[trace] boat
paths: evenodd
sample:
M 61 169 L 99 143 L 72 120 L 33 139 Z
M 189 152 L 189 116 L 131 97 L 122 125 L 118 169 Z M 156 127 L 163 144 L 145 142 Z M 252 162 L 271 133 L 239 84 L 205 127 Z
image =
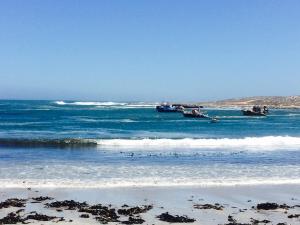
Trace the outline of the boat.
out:
M 248 116 L 267 116 L 267 114 L 269 111 L 267 107 L 265 106 L 264 106 L 262 111 L 260 106 L 253 106 L 253 108 L 252 109 L 244 110 L 246 109 L 242 110 L 243 115 Z
M 210 118 L 209 116 L 204 114 L 200 112 L 200 110 L 193 109 L 192 111 L 186 112 L 188 111 L 183 111 L 183 115 L 184 117 L 193 118 Z
M 178 107 L 182 107 L 186 109 L 194 109 L 203 108 L 203 106 L 202 105 L 192 104 L 172 104 L 173 106 Z
M 159 112 L 180 112 L 183 110 L 179 107 L 168 104 L 162 104 L 158 106 L 156 106 L 156 110 Z

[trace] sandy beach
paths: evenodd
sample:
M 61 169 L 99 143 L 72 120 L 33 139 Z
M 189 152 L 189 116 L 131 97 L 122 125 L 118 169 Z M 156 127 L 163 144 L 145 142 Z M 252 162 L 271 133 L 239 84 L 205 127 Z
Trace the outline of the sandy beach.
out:
M 22 188 L 12 189 L 5 188 L 0 189 L 0 197 L 2 204 L 5 200 L 13 198 L 25 199 L 24 207 L 9 207 L 0 209 L 0 217 L 2 218 L 11 212 L 17 212 L 23 218 L 29 215 L 46 215 L 58 218 L 50 218 L 50 221 L 27 220 L 26 222 L 37 224 L 55 224 L 58 222 L 61 224 L 93 224 L 106 223 L 95 219 L 97 216 L 87 213 L 80 212 L 79 208 L 67 209 L 69 207 L 49 207 L 48 203 L 67 200 L 73 200 L 80 203 L 85 202 L 90 206 L 100 204 L 116 211 L 118 217 L 117 222 L 107 222 L 111 224 L 169 224 L 169 222 L 161 221 L 167 218 L 158 218 L 158 216 L 167 212 L 173 216 L 183 216 L 183 218 L 193 219 L 196 221 L 189 223 L 210 225 L 217 224 L 278 224 L 282 223 L 289 224 L 299 224 L 300 220 L 300 185 L 250 185 L 246 186 L 226 186 L 204 187 L 142 187 L 83 189 L 70 188 L 66 189 L 59 188 L 27 189 Z M 258 203 L 277 203 L 279 208 L 270 210 L 264 209 L 257 209 Z M 142 212 L 135 212 L 133 210 L 131 215 L 125 213 L 121 213 L 120 209 L 129 209 L 137 206 L 141 209 L 146 209 Z M 51 198 L 47 200 L 32 200 L 39 196 Z M 129 217 L 142 220 L 130 221 Z M 175 222 L 171 224 L 181 224 Z M 149 208 L 143 208 L 149 205 Z

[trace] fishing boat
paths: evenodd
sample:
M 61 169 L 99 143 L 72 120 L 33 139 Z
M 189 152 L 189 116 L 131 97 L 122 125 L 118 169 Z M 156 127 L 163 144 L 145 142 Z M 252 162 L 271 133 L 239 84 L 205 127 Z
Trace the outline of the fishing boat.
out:
M 267 114 L 269 111 L 267 107 L 265 106 L 264 106 L 262 111 L 260 106 L 253 106 L 253 108 L 252 109 L 244 110 L 246 109 L 242 110 L 243 115 L 248 116 L 267 116 Z
M 181 112 L 182 110 L 178 107 L 168 104 L 162 104 L 158 106 L 156 106 L 156 110 L 159 112 Z
M 200 110 L 193 109 L 192 111 L 186 112 L 188 111 L 183 111 L 183 115 L 184 117 L 193 118 L 210 118 L 209 116 L 204 114 L 201 112 L 200 111 Z

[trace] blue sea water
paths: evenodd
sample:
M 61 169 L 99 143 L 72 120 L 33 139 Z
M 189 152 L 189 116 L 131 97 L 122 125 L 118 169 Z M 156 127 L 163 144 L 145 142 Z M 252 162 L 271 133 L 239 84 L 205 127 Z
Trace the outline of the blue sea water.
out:
M 250 117 L 242 116 L 239 108 L 225 109 L 204 109 L 208 115 L 218 117 L 219 123 L 212 123 L 207 119 L 184 118 L 180 113 L 159 113 L 155 111 L 154 104 L 146 103 L 85 102 L 65 101 L 2 101 L 0 103 L 0 182 L 3 187 L 35 187 L 100 187 L 123 186 L 137 186 L 220 185 L 282 183 L 300 183 L 300 110 L 285 110 L 273 109 L 267 117 Z

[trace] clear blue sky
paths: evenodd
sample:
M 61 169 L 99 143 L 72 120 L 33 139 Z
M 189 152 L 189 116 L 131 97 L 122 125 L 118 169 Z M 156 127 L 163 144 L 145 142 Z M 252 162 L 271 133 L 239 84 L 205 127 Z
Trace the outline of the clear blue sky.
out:
M 226 98 L 259 95 L 300 95 L 300 1 L 276 0 L 213 0 L 201 1 L 163 0 L 159 1 L 151 0 L 146 1 L 140 0 L 86 0 L 77 1 L 73 0 L 25 0 L 0 0 L 0 99 L 64 99 L 130 101 L 186 100 L 190 101 L 222 99 Z

